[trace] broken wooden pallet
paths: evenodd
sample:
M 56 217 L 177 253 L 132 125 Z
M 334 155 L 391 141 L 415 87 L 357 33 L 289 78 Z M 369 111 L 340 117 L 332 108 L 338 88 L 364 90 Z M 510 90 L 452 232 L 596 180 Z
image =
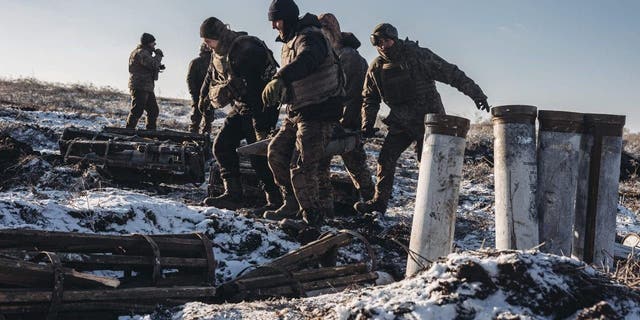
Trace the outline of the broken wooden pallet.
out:
M 15 229 L 0 230 L 0 316 L 11 317 L 26 314 L 28 319 L 54 319 L 60 313 L 60 319 L 85 319 L 89 313 L 102 312 L 118 314 L 133 312 L 147 312 L 159 305 L 170 306 L 192 301 L 210 301 L 215 295 L 215 262 L 211 241 L 203 234 L 169 235 L 106 235 Z
M 296 297 L 305 296 L 310 292 L 331 288 L 335 292 L 349 286 L 373 283 L 377 278 L 375 271 L 375 257 L 373 251 L 365 238 L 353 231 L 343 230 L 337 233 L 330 233 L 322 235 L 319 239 L 301 247 L 276 259 L 269 263 L 249 271 L 218 287 L 218 299 L 225 301 L 237 301 L 259 299 L 271 297 Z M 337 250 L 352 243 L 354 238 L 360 239 L 368 249 L 369 261 L 346 265 L 335 266 Z

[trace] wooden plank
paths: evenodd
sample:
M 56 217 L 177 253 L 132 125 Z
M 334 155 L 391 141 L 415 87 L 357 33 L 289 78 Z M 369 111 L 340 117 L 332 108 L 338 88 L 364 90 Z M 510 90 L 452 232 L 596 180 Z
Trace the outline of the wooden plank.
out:
M 44 250 L 60 252 L 87 252 L 91 253 L 104 252 L 133 254 L 137 253 L 150 254 L 151 250 L 148 243 L 142 238 L 131 235 L 122 236 L 49 231 L 18 229 L 5 229 L 0 231 L 0 248 L 8 248 L 32 250 L 36 247 L 37 251 Z M 198 239 L 170 238 L 165 236 L 157 237 L 151 236 L 160 248 L 162 255 L 180 257 L 198 257 L 202 255 L 202 242 Z
M 149 256 L 129 256 L 121 255 L 99 254 L 69 253 L 57 253 L 58 257 L 65 267 L 73 268 L 80 271 L 87 270 L 121 270 L 128 269 L 132 267 L 148 267 L 153 265 L 153 257 Z M 207 260 L 202 258 L 188 258 L 166 257 L 160 257 L 160 263 L 163 268 L 180 268 L 187 267 L 190 269 L 207 268 L 208 264 Z M 37 252 L 20 252 L 0 251 L 0 254 L 9 255 L 24 260 L 37 255 Z
M 308 282 L 341 277 L 351 275 L 366 273 L 368 268 L 368 267 L 365 263 L 351 265 L 307 270 L 292 272 L 293 278 L 300 282 Z M 281 274 L 275 275 L 263 276 L 248 278 L 242 278 L 232 281 L 232 283 L 236 283 L 242 288 L 247 289 L 271 287 L 281 286 L 293 282 L 290 278 Z
M 0 284 L 23 287 L 53 287 L 53 267 L 48 264 L 40 264 L 12 259 L 0 258 Z M 72 269 L 63 268 L 65 279 L 65 286 L 75 286 L 83 288 L 104 287 L 110 287 L 115 288 L 119 286 L 120 282 L 116 279 L 78 272 Z
M 362 274 L 323 280 L 301 283 L 303 291 L 312 291 L 330 288 L 342 288 L 357 284 L 369 283 L 375 281 L 378 275 L 374 272 Z M 291 285 L 285 286 L 266 288 L 259 288 L 242 293 L 241 298 L 252 297 L 271 297 L 294 296 L 298 294 Z
M 615 259 L 628 259 L 631 255 L 633 249 L 633 257 L 636 259 L 640 259 L 640 249 L 639 247 L 633 248 L 623 245 L 619 243 L 615 243 L 614 248 L 614 253 Z
M 308 262 L 321 259 L 330 249 L 347 245 L 351 242 L 352 236 L 346 233 L 339 233 L 339 234 L 327 236 L 312 242 L 293 251 L 275 259 L 264 266 L 268 267 L 290 271 L 298 270 Z M 244 277 L 252 277 L 273 274 L 277 274 L 277 271 L 266 268 L 262 268 L 248 272 Z
M 106 302 L 123 301 L 134 303 L 138 301 L 148 301 L 168 299 L 205 299 L 214 297 L 216 292 L 215 287 L 184 287 L 162 288 L 150 287 L 152 288 L 138 288 L 111 290 L 65 290 L 62 298 L 62 302 L 97 302 L 102 301 Z M 11 289 L 0 289 L 0 300 L 2 304 L 23 303 L 30 303 L 49 302 L 51 299 L 51 291 L 39 290 Z
M 77 302 L 75 303 L 64 303 L 60 305 L 59 313 L 63 313 L 57 318 L 62 319 L 66 319 L 63 314 L 66 312 L 79 312 L 102 311 L 125 312 L 151 312 L 155 311 L 157 307 L 157 303 L 138 303 L 116 302 Z M 0 304 L 0 313 L 5 314 L 47 313 L 50 308 L 50 303 L 36 303 L 34 304 L 24 304 L 4 305 Z

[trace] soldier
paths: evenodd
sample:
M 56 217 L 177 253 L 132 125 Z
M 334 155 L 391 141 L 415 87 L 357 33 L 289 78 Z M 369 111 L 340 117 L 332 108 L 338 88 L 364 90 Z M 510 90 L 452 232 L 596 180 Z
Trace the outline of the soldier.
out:
M 127 119 L 126 128 L 136 129 L 137 122 L 145 110 L 147 114 L 146 123 L 146 129 L 151 130 L 155 130 L 159 110 L 154 91 L 154 83 L 158 78 L 158 73 L 165 69 L 161 62 L 163 57 L 163 53 L 160 49 L 156 49 L 156 40 L 154 36 L 145 32 L 141 37 L 140 43 L 132 52 L 129 59 L 129 71 L 130 75 L 129 82 L 129 87 L 132 98 L 131 103 L 131 109 Z
M 445 113 L 440 96 L 436 89 L 435 81 L 443 82 L 456 88 L 474 101 L 478 109 L 489 111 L 488 99 L 479 86 L 455 65 L 449 63 L 428 49 L 419 47 L 417 42 L 399 39 L 397 29 L 389 23 L 383 23 L 376 26 L 370 38 L 371 42 L 377 49 L 379 56 L 374 59 L 368 70 L 363 91 L 364 102 L 362 108 L 363 118 L 362 129 L 365 136 L 373 136 L 376 130 L 374 126 L 381 101 L 390 107 L 390 113 L 383 122 L 388 126 L 388 132 L 379 155 L 377 170 L 377 180 L 375 194 L 373 200 L 357 202 L 354 208 L 361 213 L 385 212 L 392 192 L 396 163 L 400 155 L 415 141 L 418 159 L 420 159 L 424 133 L 424 118 L 427 113 Z
M 232 103 L 233 108 L 228 115 L 214 142 L 213 153 L 220 167 L 221 176 L 224 184 L 225 192 L 217 197 L 207 197 L 203 203 L 220 208 L 235 209 L 243 206 L 243 193 L 240 177 L 239 159 L 236 149 L 244 138 L 249 144 L 266 138 L 275 125 L 278 116 L 276 108 L 264 111 L 261 96 L 263 88 L 276 72 L 277 64 L 271 52 L 262 40 L 242 32 L 233 32 L 222 22 L 213 16 L 203 22 L 200 29 L 200 35 L 205 43 L 213 50 L 213 57 L 202 87 L 200 99 L 206 107 L 221 108 Z M 279 208 L 282 204 L 282 197 L 279 189 L 275 184 L 266 157 L 256 156 L 249 158 L 266 194 L 267 205 L 257 212 L 262 215 L 265 210 Z
M 203 113 L 199 107 L 199 101 L 200 93 L 211 59 L 211 50 L 205 43 L 201 43 L 199 56 L 191 61 L 188 68 L 187 81 L 188 87 L 192 100 L 192 105 L 191 124 L 189 127 L 190 132 L 197 133 L 199 132 L 201 122 L 204 122 L 202 128 L 201 134 L 209 134 L 211 130 L 211 123 L 213 120 L 213 114 L 209 108 Z
M 295 202 L 297 198 L 303 220 L 307 225 L 316 226 L 321 224 L 325 214 L 319 200 L 318 171 L 320 162 L 331 136 L 332 129 L 342 114 L 343 79 L 339 61 L 328 41 L 321 32 L 321 26 L 316 16 L 308 13 L 303 18 L 298 18 L 299 9 L 293 0 L 273 0 L 269 8 L 268 17 L 279 34 L 277 41 L 283 42 L 282 51 L 282 67 L 265 88 L 262 96 L 266 106 L 271 106 L 280 103 L 286 106 L 287 115 L 279 131 L 270 143 L 268 150 L 269 163 L 277 183 L 282 187 L 285 195 L 285 204 L 277 210 L 265 212 L 265 218 L 278 219 L 296 216 L 298 207 Z M 295 192 L 295 200 L 291 192 Z
M 322 32 L 327 38 L 338 55 L 346 77 L 345 88 L 345 98 L 343 105 L 342 117 L 340 121 L 342 128 L 348 131 L 360 131 L 361 123 L 362 89 L 367 69 L 367 62 L 357 51 L 361 43 L 352 33 L 341 32 L 339 23 L 336 17 L 330 13 L 326 13 L 319 16 L 319 20 L 322 26 Z M 354 150 L 341 155 L 346 169 L 353 183 L 363 200 L 369 200 L 373 198 L 374 192 L 374 186 L 369 169 L 366 162 L 367 157 L 362 144 L 359 140 Z M 331 215 L 333 204 L 333 199 L 329 173 L 330 158 L 325 160 L 321 167 L 320 194 L 323 207 L 328 207 L 327 212 Z

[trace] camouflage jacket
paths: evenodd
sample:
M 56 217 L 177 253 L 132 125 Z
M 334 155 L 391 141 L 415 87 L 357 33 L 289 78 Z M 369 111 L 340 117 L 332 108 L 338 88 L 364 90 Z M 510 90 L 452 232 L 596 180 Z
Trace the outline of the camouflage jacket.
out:
M 211 52 L 202 51 L 199 56 L 191 61 L 188 68 L 187 79 L 187 83 L 189 92 L 192 98 L 192 101 L 195 105 L 199 101 L 200 91 L 204 82 L 211 59 Z
M 382 101 L 389 106 L 390 110 L 389 116 L 383 121 L 388 125 L 397 129 L 404 130 L 422 140 L 424 132 L 424 117 L 426 113 L 445 113 L 441 98 L 436 88 L 435 80 L 454 87 L 472 99 L 486 97 L 479 86 L 454 64 L 449 63 L 428 49 L 419 47 L 417 43 L 409 40 L 399 40 L 392 58 L 386 57 L 381 55 L 374 59 L 368 69 L 363 90 L 363 104 L 362 109 L 363 121 L 362 128 L 373 127 Z
M 138 45 L 132 52 L 129 59 L 129 71 L 130 75 L 129 80 L 129 90 L 140 90 L 153 92 L 154 88 L 154 81 L 158 79 L 158 75 L 160 71 L 162 56 L 154 55 L 151 49 Z
M 238 36 L 233 38 L 226 55 L 213 54 L 200 94 L 200 102 L 215 108 L 221 108 L 232 103 L 234 113 L 254 116 L 256 131 L 267 130 L 275 125 L 278 110 L 274 108 L 264 111 L 261 95 L 264 88 L 276 72 L 277 66 L 272 53 L 263 41 L 256 37 L 246 35 L 246 33 L 238 33 Z
M 319 70 L 326 61 L 329 54 L 333 54 L 333 49 L 320 30 L 321 25 L 316 16 L 308 13 L 298 20 L 293 32 L 289 39 L 276 38 L 276 41 L 283 42 L 281 55 L 282 67 L 276 75 L 277 78 L 282 79 L 289 89 L 293 83 L 300 82 L 317 75 L 321 75 L 323 70 Z M 341 102 L 343 98 L 341 93 L 340 96 L 332 96 L 321 102 L 306 106 L 298 110 L 289 110 L 289 117 L 299 119 L 306 121 L 335 121 L 339 120 L 342 113 L 342 109 Z M 306 85 L 302 90 L 308 89 L 314 91 Z M 322 88 L 331 84 L 323 83 Z
M 345 89 L 345 99 L 343 105 L 343 115 L 341 121 L 344 128 L 355 130 L 359 130 L 361 126 L 362 89 L 368 67 L 366 60 L 359 54 L 357 50 L 360 46 L 360 41 L 351 33 L 343 33 L 341 35 L 341 48 L 337 50 L 338 55 L 346 78 Z

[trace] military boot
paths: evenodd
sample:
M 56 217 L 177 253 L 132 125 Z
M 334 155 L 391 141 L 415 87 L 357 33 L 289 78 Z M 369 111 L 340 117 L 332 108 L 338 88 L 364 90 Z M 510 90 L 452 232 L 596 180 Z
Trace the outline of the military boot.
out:
M 239 177 L 235 177 L 228 179 L 224 179 L 223 182 L 225 188 L 225 192 L 221 195 L 216 197 L 208 197 L 203 201 L 204 205 L 208 206 L 212 206 L 217 208 L 233 210 L 243 207 L 243 194 L 242 187 Z
M 270 220 L 280 220 L 286 218 L 294 218 L 298 215 L 299 207 L 297 200 L 292 192 L 286 192 L 284 200 L 282 206 L 275 210 L 268 210 L 264 212 L 263 217 Z
M 379 200 L 369 200 L 365 201 L 360 201 L 354 204 L 354 208 L 358 213 L 362 214 L 366 214 L 374 212 L 379 212 L 384 214 L 386 212 L 387 206 L 386 204 Z
M 256 217 L 262 217 L 266 211 L 274 211 L 282 207 L 284 200 L 281 193 L 280 189 L 276 188 L 269 190 L 265 190 L 266 200 L 267 201 L 266 205 L 251 211 L 250 214 Z

